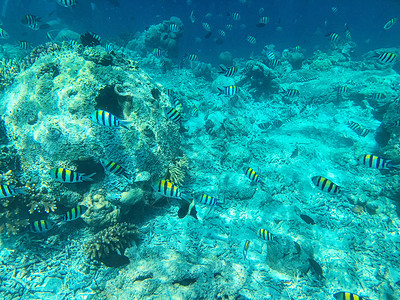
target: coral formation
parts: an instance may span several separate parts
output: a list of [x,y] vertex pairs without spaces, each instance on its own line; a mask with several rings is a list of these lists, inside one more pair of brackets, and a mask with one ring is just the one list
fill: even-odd
[[183,183],[185,178],[186,170],[188,169],[189,165],[188,159],[186,155],[183,155],[180,159],[172,163],[171,162],[168,168],[169,178],[169,179],[177,185],[181,187]]
[[85,248],[85,252],[87,256],[90,260],[95,260],[105,262],[112,255],[116,254],[123,255],[126,249],[131,245],[134,238],[137,234],[136,226],[126,223],[119,223],[114,225],[100,231],[96,234],[93,237],[87,244]]

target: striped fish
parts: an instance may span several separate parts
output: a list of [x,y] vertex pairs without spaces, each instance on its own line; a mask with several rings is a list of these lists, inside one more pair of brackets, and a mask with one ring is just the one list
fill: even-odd
[[339,194],[341,193],[341,189],[339,186],[328,179],[324,177],[320,176],[314,176],[313,178],[312,176],[312,181],[314,184],[316,186],[322,190],[322,191],[327,192],[333,194]]
[[65,221],[71,221],[75,220],[79,218],[86,212],[88,208],[86,206],[82,205],[78,205],[78,206],[71,209],[65,213],[62,220]]
[[384,27],[385,30],[389,30],[396,22],[397,24],[398,18],[396,17],[394,17],[385,24]]
[[78,42],[76,40],[70,39],[66,41],[69,46],[73,48],[77,46],[78,46]]
[[389,52],[384,52],[380,54],[376,54],[377,59],[381,62],[384,63],[390,63],[394,62],[397,56],[396,54]]
[[21,20],[21,23],[25,25],[30,26],[37,24],[39,22],[41,22],[41,17],[35,16],[36,15],[26,14],[28,15],[24,15]]
[[248,167],[246,168],[243,169],[243,170],[246,176],[247,177],[252,181],[258,183],[263,184],[263,182],[259,176],[252,168]]
[[282,92],[285,96],[290,97],[294,97],[299,96],[300,93],[298,89],[286,89],[288,90],[282,89]]
[[57,3],[62,6],[67,7],[71,7],[76,5],[77,4],[76,0],[57,0]]
[[214,206],[218,205],[218,199],[212,196],[206,194],[202,194],[199,200],[200,203],[210,206]]
[[391,167],[395,167],[390,163],[390,160],[386,160],[382,158],[375,155],[367,154],[359,158],[359,162],[368,167],[378,169],[390,169]]
[[203,24],[202,22],[202,26],[206,31],[211,32],[211,28],[209,24],[209,23],[204,22]]
[[29,189],[24,187],[20,188],[16,188],[13,186],[12,186],[5,184],[0,184],[0,199],[2,198],[6,198],[13,197],[19,194],[27,194],[27,192],[25,192]]
[[270,60],[274,60],[276,57],[275,58],[275,54],[272,50],[268,50],[266,53],[267,58]]
[[273,59],[269,61],[269,65],[273,67],[275,67],[281,65],[281,61],[277,59]]
[[0,28],[0,38],[3,39],[8,39],[9,37],[9,35],[4,29]]
[[77,183],[87,181],[93,181],[92,177],[97,173],[93,173],[89,175],[85,175],[84,173],[80,173],[64,168],[52,168],[49,172],[50,177],[54,179],[59,182],[66,183]]
[[376,100],[381,100],[386,98],[386,94],[382,93],[374,92],[376,93],[372,93],[371,95],[371,99]]
[[114,162],[106,159],[100,159],[100,162],[103,167],[105,171],[107,171],[116,175],[122,175],[125,173],[125,169],[121,167],[121,166]]
[[32,47],[29,42],[25,41],[18,41],[19,47],[22,50],[27,50]]
[[48,31],[46,34],[47,39],[48,39],[53,42],[55,41],[55,37],[53,33],[54,32],[56,31],[54,30],[50,30],[52,31]]
[[258,123],[257,125],[260,129],[265,130],[267,130],[271,128],[271,123],[264,122],[262,123]]
[[104,47],[107,52],[110,52],[114,50],[114,44],[110,42],[106,42],[105,46]]
[[46,232],[50,230],[54,227],[55,223],[45,220],[38,220],[31,223],[30,223],[29,227],[31,232],[38,233],[42,233]]
[[239,13],[235,12],[236,13],[227,13],[227,16],[231,16],[233,19],[233,20],[237,21],[240,20],[241,17]]
[[269,17],[268,17],[264,16],[266,17],[261,17],[259,20],[258,24],[256,24],[256,27],[260,28],[265,26],[265,25],[269,23]]
[[160,58],[164,57],[165,51],[166,50],[160,50],[162,49],[155,48],[153,51],[153,55],[159,58]]
[[268,241],[272,241],[273,239],[273,235],[268,231],[266,229],[260,228],[257,233],[257,235],[263,239]]
[[184,59],[183,57],[183,62],[190,61],[198,61],[198,56],[195,54],[185,54]]
[[342,95],[348,93],[349,89],[347,86],[341,86],[337,88],[337,92]]
[[334,43],[338,41],[339,41],[340,37],[339,34],[335,33],[329,33],[325,36],[328,37],[330,41]]
[[172,108],[167,108],[165,109],[165,113],[168,119],[169,119],[174,122],[179,122],[182,118],[182,116],[177,109],[170,107]]
[[225,26],[227,30],[232,30],[233,26],[232,24],[228,24]]
[[110,127],[118,127],[116,128],[122,127],[126,129],[130,129],[127,127],[133,123],[128,121],[118,119],[116,116],[106,111],[102,110],[95,110],[89,117],[92,121],[103,126]]
[[99,35],[93,32],[88,32],[89,35],[93,37],[92,38],[99,42],[100,43],[102,39]]
[[153,187],[154,190],[159,194],[165,197],[169,198],[184,199],[185,195],[181,193],[181,189],[172,182],[168,180],[159,180]]
[[369,134],[370,130],[364,128],[359,124],[353,121],[349,121],[348,124],[349,127],[355,132],[359,135],[363,137],[365,137]]
[[176,32],[174,33],[179,32],[181,31],[181,29],[177,24],[173,23],[169,25],[169,30],[172,32]]
[[171,105],[173,105],[173,106],[176,110],[181,111],[183,110],[183,106],[178,97],[174,96],[171,101]]
[[220,30],[219,28],[218,33],[221,37],[225,37],[226,35],[225,31],[221,29]]
[[199,114],[198,107],[195,105],[193,105],[192,112],[191,110],[192,116],[197,117]]
[[366,300],[366,298],[362,297],[352,293],[348,292],[339,292],[337,293],[336,293],[332,296],[337,300]]
[[218,72],[221,74],[222,74],[227,77],[231,77],[237,73],[238,69],[237,67],[233,66],[229,68],[227,68],[223,65],[221,63],[220,68],[222,70]]
[[248,240],[246,240],[244,246],[243,253],[244,259],[246,259],[248,251],[250,245],[250,241]]
[[223,95],[222,94],[229,96],[234,96],[238,90],[237,86],[233,85],[229,86],[225,86],[224,89],[222,89],[218,88],[219,92],[218,96],[219,95]]
[[256,44],[256,38],[254,36],[248,35],[247,34],[246,40],[251,44]]

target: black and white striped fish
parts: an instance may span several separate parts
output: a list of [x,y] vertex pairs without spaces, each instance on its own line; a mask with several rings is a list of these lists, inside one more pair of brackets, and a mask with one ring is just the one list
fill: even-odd
[[380,169],[385,169],[387,170],[393,168],[398,168],[398,166],[392,165],[390,160],[387,160],[378,156],[369,154],[368,154],[361,156],[358,160],[360,163],[371,168]]
[[24,187],[20,188],[16,188],[13,186],[12,186],[5,184],[0,184],[0,199],[5,198],[13,197],[19,194],[27,194],[27,192],[25,192],[29,189]]
[[31,45],[29,42],[25,41],[18,41],[19,47],[22,50],[27,50],[33,47]]
[[251,167],[248,167],[243,169],[244,172],[246,177],[247,177],[252,181],[257,183],[264,184],[263,180],[260,177]]
[[206,194],[202,194],[200,198],[199,197],[199,202],[206,205],[211,206],[215,206],[219,204],[218,199],[212,196]]
[[268,230],[261,228],[260,228],[257,233],[258,236],[262,238],[262,239],[268,241],[272,241],[273,239],[273,237],[272,232],[271,234]]
[[275,54],[272,50],[268,50],[266,53],[267,58],[270,60],[274,60],[275,58]]
[[229,16],[233,18],[233,20],[237,21],[240,20],[241,17],[239,13],[237,12],[233,12],[235,13],[227,13],[227,16]]
[[176,33],[181,31],[181,26],[180,28],[177,24],[173,23],[169,25],[169,30],[172,32]]
[[322,176],[315,176],[311,178],[311,179],[315,186],[319,188],[320,190],[333,194],[339,194],[342,192],[340,187],[336,184],[334,183],[330,180]]
[[57,0],[57,3],[62,6],[67,7],[71,7],[76,5],[77,3],[77,1],[75,0]]
[[38,220],[31,223],[30,222],[29,228],[31,232],[36,233],[43,233],[48,231],[52,229],[55,225],[55,223],[51,221],[43,220]]
[[285,96],[290,97],[294,97],[299,96],[300,93],[298,89],[286,89],[288,90],[282,89],[282,92]]
[[339,34],[335,33],[329,33],[325,36],[328,37],[330,41],[334,43],[339,41],[340,39],[340,38]]
[[8,39],[9,37],[9,35],[4,29],[0,28],[0,38],[3,39]]
[[65,213],[62,220],[65,221],[71,221],[75,220],[79,218],[86,212],[88,208],[86,206],[82,205],[77,205],[79,206],[74,207]]
[[105,159],[100,159],[100,163],[103,167],[105,171],[112,173],[116,175],[122,175],[125,173],[125,169],[115,162]]
[[179,122],[182,118],[182,116],[178,110],[172,107],[171,108],[167,108],[165,109],[165,113],[168,119],[169,119],[174,122]]
[[220,68],[222,70],[218,72],[220,73],[227,77],[231,77],[235,75],[237,73],[238,69],[237,67],[233,66],[229,68],[227,68],[223,65],[221,63]]
[[64,168],[52,168],[49,172],[50,177],[54,179],[59,182],[66,183],[78,183],[86,181],[93,181],[92,177],[97,173],[93,173],[89,175],[85,175],[84,173],[79,173],[75,171]]
[[246,40],[251,44],[256,44],[256,38],[254,36],[248,35],[247,34]]
[[226,86],[222,89],[218,88],[219,92],[218,96],[219,95],[223,95],[222,94],[229,96],[234,96],[238,90],[237,86],[233,85],[229,86]]
[[391,63],[395,61],[397,56],[395,53],[388,52],[384,52],[380,54],[377,53],[375,56],[380,62],[385,63]]
[[118,119],[116,116],[106,111],[102,110],[95,110],[89,117],[92,121],[103,126],[110,127],[115,127],[117,128],[122,127],[129,130],[129,126],[133,123],[128,121]]
[[269,23],[269,17],[263,16],[265,17],[261,17],[259,20],[258,24],[256,24],[256,27],[260,28],[263,27]]
[[359,124],[353,121],[349,121],[348,124],[348,125],[354,132],[363,137],[365,137],[369,134],[370,130],[364,128]]
[[22,24],[23,24],[34,30],[38,30],[39,28],[39,22],[41,22],[41,17],[35,16],[36,15],[26,14],[21,20]]

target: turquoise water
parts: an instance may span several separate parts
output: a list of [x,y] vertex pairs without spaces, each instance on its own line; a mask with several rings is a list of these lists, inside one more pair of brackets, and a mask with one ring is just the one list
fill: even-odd
[[[388,12],[368,2],[356,7],[363,13],[376,12],[369,22],[351,17],[352,6],[336,3],[316,7],[314,1],[301,5],[288,1],[284,10],[281,4],[238,1],[228,5],[221,3],[167,3],[137,4],[135,13],[128,11],[133,5],[124,1],[101,1],[89,3],[38,0],[36,5],[22,1],[2,2],[1,49],[0,206],[0,298],[9,299],[400,299],[399,244],[400,240],[399,199],[399,51],[395,42],[399,25],[392,14],[398,5],[387,0]],[[161,14],[148,13],[153,8]]]

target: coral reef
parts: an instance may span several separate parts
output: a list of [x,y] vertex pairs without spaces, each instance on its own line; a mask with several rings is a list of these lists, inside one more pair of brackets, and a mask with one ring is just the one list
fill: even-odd
[[[128,48],[136,50],[140,55],[144,57],[147,53],[151,53],[155,48],[162,49],[166,50],[169,58],[177,58],[179,54],[178,42],[181,37],[183,33],[183,22],[177,17],[172,16],[169,20],[167,20],[162,23],[150,26],[147,30],[142,33],[132,41],[128,43]],[[181,30],[178,31],[174,31],[169,28],[174,24],[174,25]]]
[[279,87],[275,79],[277,78],[273,70],[272,70],[262,62],[255,60],[251,60],[246,63],[246,68],[247,72],[243,75],[236,85],[248,87],[250,93],[255,97],[259,97],[264,94],[268,95],[277,91]]
[[9,59],[3,58],[0,62],[0,91],[4,90],[4,89],[12,84],[16,75],[21,71],[23,70],[25,66],[24,65],[21,59]]
[[87,257],[91,260],[95,260],[107,263],[106,262],[109,257],[116,254],[123,255],[126,249],[131,245],[134,238],[137,233],[136,227],[134,225],[126,223],[118,223],[103,230],[94,235],[92,239],[88,242],[85,248],[85,253]]
[[186,155],[183,155],[180,159],[172,163],[171,162],[168,168],[169,178],[169,179],[177,185],[181,187],[183,183],[185,178],[186,170],[188,169],[189,165],[188,159]]

